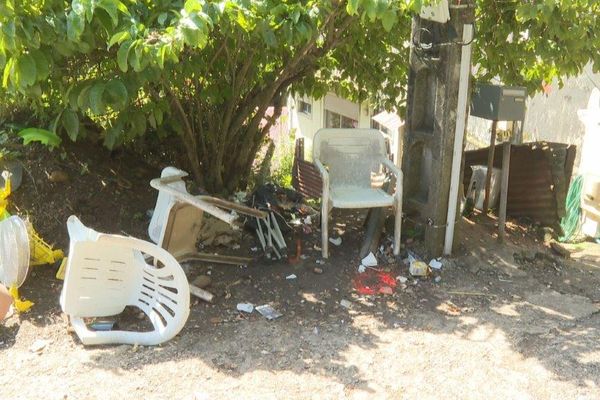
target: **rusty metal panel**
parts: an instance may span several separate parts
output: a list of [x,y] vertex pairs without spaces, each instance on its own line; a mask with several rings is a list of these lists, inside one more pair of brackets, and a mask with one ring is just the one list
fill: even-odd
[[296,140],[292,178],[292,184],[295,190],[304,197],[311,198],[321,198],[322,192],[322,181],[320,173],[314,164],[305,160],[304,157],[304,140],[302,138]]
[[[557,225],[564,214],[564,201],[571,177],[576,150],[576,146],[558,143],[539,142],[511,146],[511,154],[507,206],[507,214],[514,217],[527,217],[550,226]],[[489,147],[465,152],[465,167],[463,179],[465,190],[468,186],[472,174],[471,165],[487,165]],[[503,145],[497,145],[495,150],[494,167],[501,168]]]

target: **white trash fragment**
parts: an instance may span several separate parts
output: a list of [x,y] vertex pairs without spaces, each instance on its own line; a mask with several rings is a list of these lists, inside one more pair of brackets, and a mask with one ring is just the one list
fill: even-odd
[[233,250],[236,250],[240,249],[241,246],[238,244],[233,244],[232,247]]
[[309,256],[304,254],[300,255],[300,258],[303,260],[305,260],[309,258]]
[[429,266],[434,269],[438,270],[442,268],[443,264],[439,259],[433,259],[429,262]]
[[38,339],[33,342],[33,344],[29,347],[29,351],[33,353],[41,353],[46,347],[49,343],[47,340],[39,339]]
[[361,260],[361,264],[365,266],[366,267],[373,267],[379,265],[375,256],[371,251],[368,255]]
[[308,216],[304,218],[303,223],[307,225],[311,225],[312,223],[312,221],[311,216]]
[[364,273],[366,271],[366,267],[364,265],[360,264],[358,268],[358,272],[360,273]]
[[253,304],[249,303],[238,303],[236,307],[238,311],[244,312],[247,313],[252,313],[254,309],[254,308]]
[[349,301],[345,299],[343,299],[340,301],[340,305],[345,308],[347,309],[351,309],[352,307],[352,303]]
[[402,284],[405,284],[408,280],[409,279],[403,276],[397,276],[396,279],[398,281]]
[[286,276],[286,280],[293,280],[297,278],[298,277],[294,274],[289,274],[291,275]]
[[342,243],[342,238],[340,237],[336,237],[338,238],[329,238],[329,242],[337,246],[340,246]]
[[249,249],[253,252],[257,252],[258,251],[258,247],[252,247]]
[[317,259],[315,262],[316,264],[321,265],[325,264],[325,261],[320,259]]
[[265,304],[266,305],[257,306],[256,309],[258,312],[268,320],[273,320],[278,318],[284,315],[280,313],[274,309],[271,305]]

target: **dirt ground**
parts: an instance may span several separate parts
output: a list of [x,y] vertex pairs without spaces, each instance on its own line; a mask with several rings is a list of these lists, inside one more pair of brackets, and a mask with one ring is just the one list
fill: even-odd
[[[532,228],[513,223],[505,246],[497,243],[492,219],[480,217],[460,222],[458,255],[447,261],[436,279],[413,280],[402,263],[381,266],[393,275],[409,278],[405,285],[399,283],[392,295],[364,296],[354,291],[362,232],[360,216],[335,213],[334,218],[343,241],[340,247],[332,246],[330,258],[322,266],[316,264],[321,253],[312,247],[319,244],[318,231],[304,238],[304,253],[309,257],[296,264],[258,260],[247,267],[192,264],[186,267],[190,279],[209,272],[213,282],[209,289],[218,296],[213,304],[192,300],[190,319],[178,337],[157,347],[125,346],[84,347],[69,330],[57,300],[63,283],[55,278],[56,266],[35,267],[22,288],[20,295],[36,303],[29,313],[12,315],[0,329],[0,399],[323,399],[600,399],[600,267],[557,258],[537,240]],[[102,150],[85,151],[70,149],[64,161],[56,161],[40,149],[25,154],[27,171],[22,188],[13,194],[13,212],[28,214],[43,237],[65,249],[68,243],[65,220],[72,213],[99,231],[123,233],[147,239],[148,210],[154,206],[156,194],[147,184],[164,165],[142,163],[131,154],[110,155]],[[270,322],[257,313],[242,314],[235,310],[238,303],[270,304],[284,315]],[[56,168],[67,173],[69,180],[55,184],[47,179]],[[422,244],[417,240],[407,245],[417,251]],[[253,247],[251,236],[241,250]],[[350,309],[340,305],[341,299],[351,302]],[[323,269],[322,275],[312,271],[317,265]],[[297,279],[285,279],[293,272]]]

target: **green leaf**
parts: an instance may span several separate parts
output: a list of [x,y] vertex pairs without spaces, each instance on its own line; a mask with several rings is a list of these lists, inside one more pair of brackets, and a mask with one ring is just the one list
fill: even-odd
[[127,72],[128,68],[128,58],[130,49],[133,42],[130,40],[126,40],[128,41],[123,42],[120,47],[117,53],[117,59],[118,65],[121,71],[123,72]]
[[120,44],[124,41],[130,39],[131,36],[129,31],[123,31],[117,33],[113,35],[109,41],[108,46],[107,48],[110,49],[115,43]]
[[391,30],[398,19],[396,12],[392,10],[388,10],[387,12],[383,14],[382,19],[382,23],[383,27],[387,32],[391,31]]
[[35,63],[37,75],[37,80],[42,80],[46,79],[49,75],[49,64],[48,60],[43,52],[39,50],[33,50],[31,53]]
[[128,102],[128,93],[126,87],[120,79],[113,79],[106,84],[105,88],[105,92],[108,103],[115,111],[119,111],[125,108]]
[[70,41],[77,42],[81,36],[85,27],[85,17],[72,11],[71,11],[67,17],[67,36]]
[[68,109],[64,111],[62,118],[62,125],[65,129],[69,137],[72,141],[76,141],[79,134],[79,120],[77,114],[71,110]]
[[347,11],[349,15],[354,15],[357,13],[360,0],[349,0],[346,6],[346,11]]
[[160,68],[163,69],[166,56],[167,56],[167,52],[169,49],[170,48],[166,45],[165,45],[161,47],[159,51],[158,63]]
[[189,14],[190,14],[197,11],[202,11],[202,3],[198,0],[187,0],[184,6],[184,10]]
[[17,66],[17,70],[19,77],[19,84],[23,87],[30,86],[35,83],[37,74],[35,61],[31,55],[26,54],[18,59]]
[[117,1],[115,0],[99,0],[96,6],[97,7],[103,9],[110,17],[113,26],[117,26],[118,24],[118,14]]
[[15,62],[15,58],[11,57],[6,63],[3,74],[2,87],[7,89],[10,76],[13,74],[14,70]]
[[39,142],[43,144],[52,148],[53,148],[61,144],[61,139],[54,133],[48,130],[39,128],[28,128],[21,130],[18,134],[24,141],[24,146],[32,142]]
[[103,96],[105,89],[105,84],[100,82],[93,85],[89,93],[89,100],[90,108],[93,113],[97,115],[102,115],[105,111],[105,105],[103,100]]
[[164,12],[158,16],[157,21],[161,26],[165,24],[167,17],[168,19],[168,14]]
[[82,110],[86,110],[89,106],[89,98],[88,94],[92,86],[88,85],[81,88],[77,97],[77,107]]
[[114,148],[118,140],[122,133],[123,129],[122,122],[118,121],[116,124],[105,131],[104,141],[104,145],[110,150]]

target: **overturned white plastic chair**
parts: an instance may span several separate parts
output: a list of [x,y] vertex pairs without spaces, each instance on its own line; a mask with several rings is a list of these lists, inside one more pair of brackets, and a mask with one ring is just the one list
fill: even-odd
[[[366,208],[393,207],[395,212],[394,255],[399,255],[400,245],[402,207],[402,186],[403,176],[401,170],[388,158],[383,134],[377,129],[320,129],[315,135],[313,141],[313,161],[319,170],[323,181],[321,211],[322,245],[322,254],[323,258],[328,258],[328,225],[329,215],[332,208]],[[376,186],[376,182],[381,180],[384,168],[395,176],[396,186],[393,195]]]
[[230,256],[216,256],[198,252],[196,246],[199,240],[205,212],[231,225],[235,226],[238,213],[264,220],[267,216],[266,212],[211,196],[205,195],[193,195],[188,193],[183,178],[189,175],[185,172],[174,167],[165,167],[162,172],[160,178],[153,179],[149,184],[159,192],[156,205],[149,226],[148,232],[150,239],[173,255],[178,261],[199,260],[237,264],[247,263],[246,259]]
[[[117,344],[157,345],[171,339],[181,331],[189,316],[190,300],[189,285],[184,272],[178,262],[166,251],[151,243],[134,238],[100,233],[84,226],[76,216],[70,216],[67,223],[70,240],[70,248],[64,284],[60,300],[63,311],[70,317],[73,328],[84,345]],[[154,329],[147,332],[113,330],[109,331],[95,331],[88,328],[85,323],[84,318],[113,316],[122,313],[126,306],[136,306],[147,315]],[[158,266],[149,265],[146,261],[144,255],[148,255],[158,261]]]

